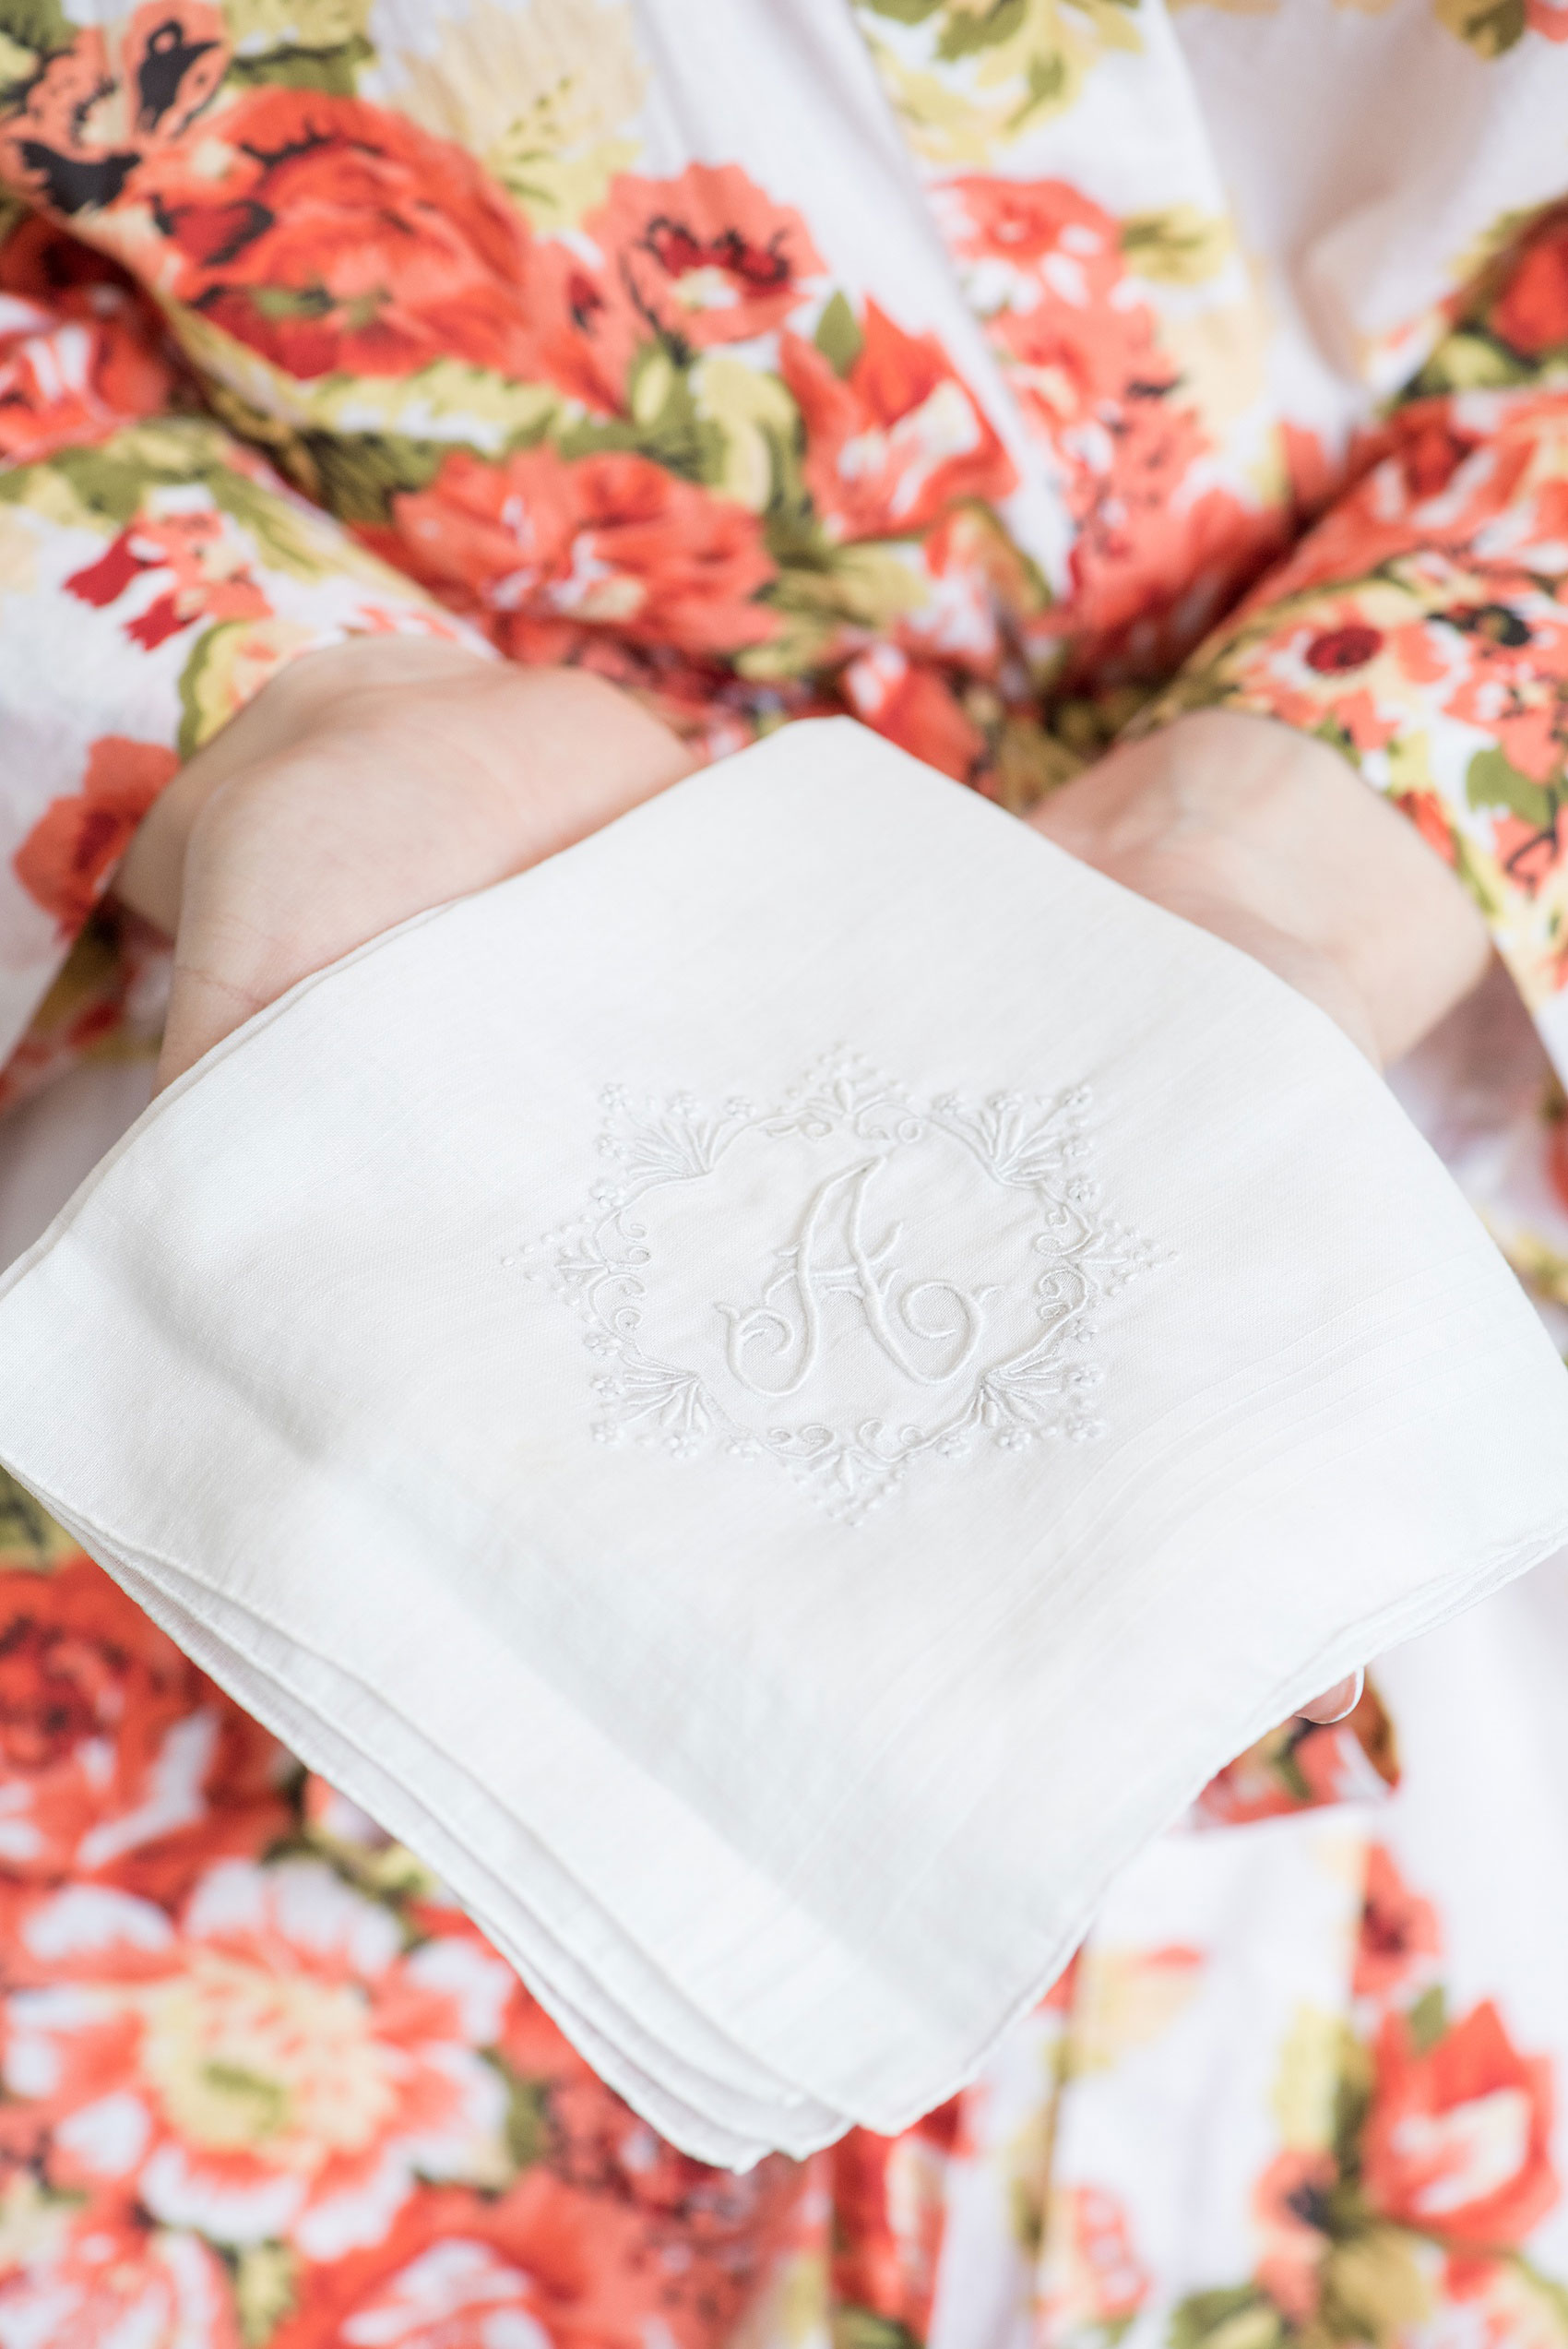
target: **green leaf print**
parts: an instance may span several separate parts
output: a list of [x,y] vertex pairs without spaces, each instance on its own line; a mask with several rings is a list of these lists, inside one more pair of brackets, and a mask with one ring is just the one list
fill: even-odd
[[234,55],[229,66],[229,80],[243,87],[271,85],[321,92],[327,95],[350,97],[356,94],[358,71],[373,61],[375,53],[370,42],[360,34],[333,48],[319,49],[299,46],[280,47],[259,55]]
[[916,2335],[902,2322],[883,2317],[866,2308],[844,2307],[835,2312],[832,2321],[832,2349],[923,2349]]
[[918,25],[927,20],[945,5],[945,0],[859,0],[859,4],[878,16],[909,25]]
[[1526,0],[1436,0],[1436,15],[1442,23],[1484,59],[1494,59],[1514,47],[1523,37],[1526,28]]
[[940,59],[949,63],[1007,41],[1020,30],[1028,13],[1028,0],[993,0],[993,5],[985,12],[953,11],[938,40],[937,54]]
[[1444,1993],[1442,1985],[1434,1984],[1429,1987],[1408,2010],[1406,2021],[1418,2053],[1426,2053],[1444,2036],[1448,2027]]
[[282,2241],[267,2241],[247,2246],[235,2256],[233,2286],[241,2336],[246,2349],[263,2349],[281,2321],[294,2310],[296,2254]]
[[1168,2349],[1272,2349],[1286,2337],[1285,2322],[1277,2307],[1253,2284],[1207,2290],[1191,2295],[1173,2309],[1167,2336]]
[[1502,808],[1509,811],[1538,831],[1549,830],[1556,818],[1557,794],[1518,770],[1499,746],[1476,753],[1468,764],[1466,780],[1466,801],[1472,809]]
[[822,312],[814,339],[816,346],[840,377],[848,376],[863,346],[864,337],[849,300],[841,289],[834,292]]
[[[339,519],[352,524],[385,524],[390,518],[391,499],[399,492],[426,488],[457,442],[424,442],[390,434],[341,434],[304,429],[297,436],[313,479],[303,485]],[[279,451],[279,460],[288,469],[288,452]]]
[[507,2105],[503,2132],[508,2157],[517,2171],[530,2167],[542,2159],[549,2149],[551,2133],[548,2081],[517,2074],[496,2050],[488,2050],[485,2058],[501,2074],[507,2090]]
[[45,54],[68,48],[77,30],[65,15],[58,0],[0,0],[0,35],[21,49]]
[[721,473],[725,453],[721,426],[701,413],[691,384],[690,370],[661,342],[645,346],[632,362],[627,383],[628,417],[601,421],[587,416],[561,433],[556,446],[565,459],[608,451],[625,450],[640,454],[699,486],[714,486]]
[[63,1557],[76,1554],[77,1545],[22,1486],[0,1468],[0,1569],[24,1569],[47,1572]]
[[118,529],[129,524],[141,507],[148,478],[147,467],[132,459],[117,457],[105,448],[62,449],[51,461],[52,469],[66,482],[84,508]]

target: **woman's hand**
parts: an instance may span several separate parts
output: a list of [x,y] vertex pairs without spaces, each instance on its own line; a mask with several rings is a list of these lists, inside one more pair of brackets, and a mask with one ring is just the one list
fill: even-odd
[[158,1084],[165,1086],[240,1024],[303,979],[407,918],[522,870],[588,834],[687,773],[694,763],[675,735],[616,689],[584,671],[525,670],[446,645],[400,638],[363,638],[306,657],[280,674],[183,769],[143,822],[116,877],[121,900],[175,939],[175,965]]
[[1060,846],[1130,888],[1250,953],[1321,1006],[1380,1067],[1406,1053],[1480,981],[1491,955],[1488,932],[1469,895],[1413,828],[1325,745],[1270,720],[1218,710],[1190,713],[1159,732],[1118,746],[1041,805],[1028,820]]

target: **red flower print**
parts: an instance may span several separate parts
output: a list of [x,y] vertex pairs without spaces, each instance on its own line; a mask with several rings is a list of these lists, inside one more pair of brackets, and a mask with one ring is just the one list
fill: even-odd
[[1443,495],[1458,469],[1479,446],[1474,436],[1457,431],[1446,411],[1446,403],[1421,403],[1398,421],[1398,459],[1409,498],[1417,501]]
[[276,1786],[279,1748],[200,1674],[98,1568],[84,1558],[45,1577],[12,1572],[0,1584],[0,1879],[34,1887],[89,1878],[160,1899],[177,1897],[220,1851],[257,1847],[282,1828],[285,1812]]
[[[840,2302],[871,2310],[890,2324],[902,2324],[917,2341],[925,2337],[943,2230],[948,2148],[923,2125],[893,2139],[855,2128],[835,2145],[828,2155],[837,2249],[832,2274],[835,2292]],[[956,2116],[953,2106],[941,2108],[950,2138]]]
[[496,640],[517,658],[548,661],[571,658],[588,635],[601,628],[632,643],[717,655],[772,637],[778,621],[754,599],[775,575],[756,519],[741,506],[701,490],[637,454],[610,453],[568,461],[543,446],[492,466],[459,451],[447,458],[431,489],[394,499],[394,516],[408,564],[432,587],[471,609],[475,596],[493,615]]
[[115,203],[145,159],[169,149],[212,99],[227,69],[229,48],[222,15],[206,0],[148,0],[124,26],[113,53],[98,27],[77,29],[69,46],[54,51],[28,89],[22,107],[0,127],[0,164],[53,211],[67,215],[100,210]]
[[216,177],[183,154],[148,164],[134,188],[168,243],[172,268],[167,291],[279,367],[303,379],[335,372],[372,376],[401,375],[442,357],[519,374],[526,373],[528,233],[522,219],[461,147],[434,137],[390,110],[325,93],[273,88],[243,98],[213,125],[227,149],[227,167]]
[[1252,2209],[1263,2247],[1254,2271],[1256,2280],[1292,2325],[1307,2325],[1317,2312],[1323,2284],[1323,2263],[1329,2243],[1325,2225],[1328,2196],[1337,2178],[1335,2163],[1326,2150],[1287,2150],[1278,2154],[1255,2181]]
[[932,670],[909,660],[897,647],[881,643],[847,664],[839,682],[851,712],[873,730],[928,764],[963,781],[972,779],[986,751],[985,738],[963,709],[948,684]]
[[1549,1177],[1558,1198],[1564,1208],[1568,1210],[1568,1114],[1556,1118],[1550,1126],[1547,1150],[1547,1167]]
[[377,2349],[564,2349],[564,2337],[550,2321],[548,2301],[533,2274],[492,2243],[456,2232],[432,2243],[377,2280],[336,2318],[330,2332],[313,2323],[291,2327],[279,2343],[320,2343],[323,2349],[373,2344]]
[[472,1939],[436,1936],[406,1953],[397,1918],[316,1863],[289,1859],[269,1866],[226,1859],[201,1878],[176,1927],[160,1907],[91,1886],[68,1886],[25,1914],[18,1936],[24,1955],[48,1963],[48,1986],[15,1992],[5,2006],[4,2081],[12,2097],[31,2101],[50,2125],[47,2170],[54,2186],[133,2199],[157,2221],[233,2245],[286,2237],[311,2260],[331,2260],[379,2240],[422,2178],[487,2181],[504,2170],[505,2083],[481,2052],[493,2044],[517,1982],[507,1968]]
[[270,2337],[267,2349],[641,2349],[656,2338],[671,2344],[725,2340],[743,2311],[755,2271],[749,2258],[711,2259],[685,2235],[665,2246],[647,2234],[624,2201],[564,2184],[544,2163],[535,2163],[499,2200],[449,2188],[418,2189],[375,2244],[327,2266],[314,2266],[298,2308]]
[[793,208],[777,204],[736,164],[692,164],[675,178],[658,180],[624,174],[614,179],[607,201],[585,218],[582,229],[604,256],[609,294],[584,278],[578,298],[584,306],[597,300],[625,302],[648,332],[661,333],[689,350],[748,340],[778,328],[801,301],[803,287],[824,266],[802,215]]
[[0,2343],[48,2344],[48,2349],[107,2349],[110,2343],[137,2344],[137,2349],[241,2349],[241,2334],[230,2276],[214,2251],[194,2234],[150,2228],[115,2212],[89,2208],[66,2216],[61,2205],[52,2218],[40,2214],[34,2221],[44,2239],[32,2256],[0,2276]]
[[117,602],[136,582],[149,577],[169,580],[166,590],[125,623],[125,635],[148,652],[197,621],[267,618],[271,607],[251,573],[249,551],[219,511],[209,507],[147,514],[117,536],[99,560],[65,578],[65,590],[100,610]]
[[1360,1933],[1353,1975],[1354,1995],[1382,2000],[1405,1997],[1431,1970],[1426,1961],[1438,1956],[1440,1940],[1436,1913],[1431,1903],[1411,1891],[1403,1879],[1390,1853],[1379,1843],[1369,1846]]
[[62,937],[72,936],[88,917],[142,818],[180,764],[175,754],[163,745],[107,734],[91,745],[81,791],[52,801],[15,853],[15,875],[32,900],[55,919]]
[[1306,664],[1320,674],[1335,674],[1364,667],[1381,651],[1384,639],[1382,632],[1373,627],[1358,622],[1314,636],[1302,654]]
[[1529,243],[1515,262],[1502,294],[1490,310],[1490,322],[1497,334],[1524,357],[1534,359],[1560,345],[1568,344],[1568,222],[1559,219],[1549,232]]
[[175,378],[155,319],[112,264],[89,253],[35,215],[0,243],[0,463],[34,463],[63,447],[90,444],[137,419],[159,412],[166,406]]
[[1369,2199],[1380,2213],[1400,2224],[1468,2247],[1515,2248],[1558,2199],[1559,2186],[1550,2152],[1553,2094],[1550,2060],[1522,2056],[1512,2046],[1494,2005],[1487,2000],[1421,2052],[1403,2014],[1385,2015],[1375,2046],[1375,2090],[1364,2143],[1364,2181]]
[[861,350],[844,379],[814,345],[786,334],[781,346],[781,372],[801,410],[806,431],[805,479],[830,532],[840,540],[913,533],[930,528],[956,500],[1002,498],[1015,486],[1015,470],[999,438],[932,335],[909,336],[868,300]]
[[624,410],[628,367],[636,351],[647,344],[646,325],[617,280],[584,257],[577,248],[553,237],[534,240],[528,257],[526,305],[527,338],[519,354],[521,373],[542,379],[600,414]]

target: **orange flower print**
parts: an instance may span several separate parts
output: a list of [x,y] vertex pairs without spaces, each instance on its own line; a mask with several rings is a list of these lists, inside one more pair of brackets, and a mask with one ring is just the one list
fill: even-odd
[[1489,1999],[1422,2051],[1403,2013],[1385,2015],[1375,2044],[1375,2090],[1364,2141],[1364,2185],[1370,2202],[1383,2216],[1458,2245],[1502,2249],[1518,2245],[1558,2199],[1559,2186],[1550,2152],[1553,2095],[1550,2059],[1522,2056],[1512,2046],[1495,2006]]
[[1453,823],[1441,797],[1431,790],[1390,793],[1391,801],[1414,823],[1420,835],[1443,860],[1452,867],[1456,866],[1457,855]]
[[958,175],[944,184],[937,197],[967,286],[1025,415],[1046,446],[1077,532],[1070,556],[1074,628],[1099,640],[1080,652],[1080,662],[1116,660],[1139,674],[1166,671],[1204,633],[1239,587],[1277,546],[1282,524],[1273,511],[1251,512],[1228,490],[1187,490],[1189,477],[1211,447],[1197,408],[1181,399],[1180,369],[1159,341],[1158,317],[1148,303],[1130,298],[1119,221],[1063,180],[1001,183],[983,175]]
[[[315,2322],[291,2327],[279,2339],[279,2349],[319,2348],[412,2349],[568,2349],[568,2336],[551,2321],[548,2300],[535,2275],[491,2242],[456,2233],[429,2246],[374,2281],[327,2328]],[[569,2349],[576,2349],[580,2336],[573,2328]]]
[[21,1949],[50,1965],[50,1986],[13,1993],[5,2010],[4,2081],[12,2097],[30,2100],[49,2124],[48,2175],[54,2187],[133,2200],[160,2224],[190,2227],[231,2246],[284,2237],[311,2260],[329,2260],[379,2239],[422,2178],[491,2178],[504,2164],[505,2083],[480,2052],[494,2043],[516,1978],[473,1939],[436,1936],[405,1954],[397,1918],[315,1862],[290,1859],[271,1866],[222,1860],[200,1879],[177,1926],[153,1903],[86,1886],[70,1886],[36,1905],[21,1921]]
[[[1439,619],[1469,638],[1464,671],[1443,701],[1451,715],[1491,735],[1515,770],[1542,784],[1561,779],[1568,754],[1568,621],[1521,581],[1512,599],[1499,590],[1483,602],[1457,602]],[[1519,609],[1528,597],[1528,611]]]
[[1053,2192],[1049,2234],[1040,2272],[1040,2307],[1044,2338],[1068,2340],[1092,2326],[1125,2325],[1136,2313],[1148,2295],[1151,2280],[1133,2247],[1127,2212],[1119,2199],[1104,2187],[1063,2185]]
[[113,206],[144,160],[171,149],[208,104],[222,82],[230,56],[222,14],[206,0],[148,0],[123,24],[113,52],[98,26],[74,28],[70,44],[55,50],[29,86],[22,105],[0,128],[0,173],[30,190],[52,211],[67,216]]
[[277,1789],[279,1747],[206,1679],[98,1568],[84,1558],[45,1577],[12,1572],[0,1588],[0,1883],[34,1887],[89,1878],[163,1900],[183,1895],[199,1869],[225,1849],[255,1849],[281,1830],[285,1814]]
[[459,451],[448,457],[430,489],[395,498],[393,514],[411,568],[461,608],[487,607],[501,648],[527,662],[571,659],[596,629],[632,643],[712,656],[768,638],[778,627],[775,616],[754,599],[775,575],[756,519],[742,507],[701,490],[638,454],[616,452],[567,460],[543,446],[492,466]]
[[246,96],[223,111],[210,136],[222,138],[225,167],[215,175],[205,154],[199,170],[185,153],[148,163],[133,190],[169,243],[168,292],[287,372],[308,380],[333,371],[369,376],[398,376],[442,357],[522,375],[530,351],[525,290],[529,234],[525,223],[463,148],[428,134],[390,110],[318,92],[273,87]]
[[151,2228],[116,2211],[84,2209],[65,2219],[59,2205],[53,2218],[39,2219],[45,2242],[0,2278],[0,2341],[9,2349],[110,2349],[110,2343],[138,2349],[243,2349],[230,2274],[211,2248],[191,2233]]
[[1354,1996],[1381,2001],[1397,1998],[1406,2004],[1431,1971],[1430,1961],[1437,1957],[1441,1947],[1436,1910],[1405,1883],[1390,1853],[1381,1843],[1369,1846],[1360,1931],[1352,1983]]
[[843,379],[815,347],[790,334],[781,341],[780,370],[802,411],[806,435],[805,480],[831,536],[850,539],[914,533],[931,527],[956,499],[1001,499],[1015,486],[1015,471],[996,433],[954,370],[935,336],[906,334],[875,304],[867,301],[861,347]]
[[837,2248],[833,2270],[834,2287],[842,2303],[871,2311],[889,2324],[902,2323],[916,2339],[924,2339],[943,2233],[947,2160],[957,2123],[957,2105],[939,2107],[916,2128],[895,2139],[854,2129],[832,2148],[828,2157]]
[[644,337],[664,336],[683,352],[758,337],[781,326],[824,266],[802,217],[793,207],[777,204],[736,164],[692,164],[672,179],[617,176],[605,203],[584,219],[583,231],[605,257],[603,290],[596,294],[585,277],[579,302],[590,310],[595,299],[630,308]]
[[25,891],[57,922],[62,937],[73,936],[88,917],[141,819],[180,765],[175,753],[165,746],[107,734],[90,745],[81,790],[51,802],[16,853],[12,866]]
[[1253,2202],[1254,2222],[1262,2245],[1254,2273],[1256,2281],[1291,2324],[1305,2325],[1316,2315],[1322,2292],[1324,2258],[1328,2247],[1326,2225],[1329,2195],[1337,2176],[1334,2159],[1325,2150],[1286,2150],[1274,2158],[1254,2184]]

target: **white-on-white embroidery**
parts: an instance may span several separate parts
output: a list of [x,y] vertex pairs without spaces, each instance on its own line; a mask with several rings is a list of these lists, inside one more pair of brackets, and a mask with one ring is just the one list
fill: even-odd
[[[788,1467],[831,1515],[854,1524],[896,1488],[914,1461],[965,1459],[980,1434],[1010,1450],[1051,1436],[1087,1441],[1104,1432],[1093,1402],[1103,1367],[1087,1353],[1097,1336],[1093,1309],[1156,1259],[1152,1245],[1107,1220],[1089,1166],[1088,1088],[1070,1087],[1051,1101],[998,1092],[973,1108],[950,1092],[923,1103],[863,1056],[837,1047],[768,1108],[735,1095],[709,1109],[684,1093],[635,1102],[621,1085],[605,1089],[599,1150],[615,1172],[595,1185],[590,1213],[524,1250],[522,1260],[580,1311],[588,1349],[604,1366],[592,1384],[605,1409],[592,1431],[603,1442],[636,1441],[685,1456],[714,1443],[741,1457],[770,1456]],[[719,1263],[731,1282],[737,1303],[708,1293]],[[708,1241],[701,1253],[682,1245],[695,1218]]]

